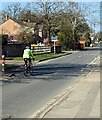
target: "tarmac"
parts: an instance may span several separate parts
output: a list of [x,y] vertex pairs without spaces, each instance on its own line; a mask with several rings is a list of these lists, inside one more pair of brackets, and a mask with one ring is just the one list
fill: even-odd
[[[51,103],[47,104],[47,106],[41,110],[34,114],[33,118],[37,117],[38,118],[99,118],[101,117],[100,108],[100,80],[101,82],[100,76],[100,72],[99,59],[93,64],[97,64],[97,67],[94,68],[94,66],[92,69],[88,74],[78,81],[80,82],[78,82],[69,88],[64,91],[66,92],[58,97],[56,103],[55,101]],[[24,62],[23,61],[17,62],[19,61],[11,61],[13,60],[7,62],[8,65],[9,63],[9,62],[13,64],[22,64],[23,66]]]
[[[93,67],[91,71],[84,77],[83,77],[75,84],[71,86],[69,87],[71,88],[66,89],[64,93],[61,94],[63,95],[57,96],[52,100],[53,101],[49,103],[43,108],[34,114],[33,118],[72,118],[100,118],[101,115],[100,110],[100,71],[99,60],[94,61],[97,62],[97,67]],[[95,64],[96,66],[96,63],[92,63]],[[57,101],[56,99],[57,97]]]
[[[8,58],[10,59],[5,59],[5,65],[9,65],[9,67],[7,69],[9,68],[12,69],[15,67],[19,66],[24,65],[24,60],[16,60],[12,59]],[[5,70],[4,74],[1,69],[0,71],[0,80],[4,80],[1,78],[5,78],[4,79],[8,77],[9,75],[10,74],[6,71],[8,70]],[[48,59],[44,59],[39,61],[40,60],[36,60],[32,63],[35,65],[44,61],[47,60],[52,59],[50,58],[46,58]],[[68,52],[62,51],[66,53],[62,56],[66,55],[78,52],[79,51],[66,51]],[[1,64],[2,64],[2,63],[0,60]],[[54,57],[53,59],[55,59]],[[1,68],[2,70],[2,67]]]

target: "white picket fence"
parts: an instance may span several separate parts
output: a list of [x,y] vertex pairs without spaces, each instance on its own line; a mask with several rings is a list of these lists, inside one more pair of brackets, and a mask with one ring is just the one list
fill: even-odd
[[46,53],[51,52],[51,47],[49,46],[32,46],[31,49],[33,52],[41,52]]

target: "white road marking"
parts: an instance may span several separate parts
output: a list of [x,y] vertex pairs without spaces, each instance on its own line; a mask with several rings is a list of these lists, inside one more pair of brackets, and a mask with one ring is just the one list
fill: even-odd
[[77,57],[81,58],[83,56],[81,55]]
[[[100,56],[96,57],[92,62],[91,60],[91,64],[90,62],[86,67],[86,68],[93,64],[95,64],[95,61],[100,58],[98,57]],[[85,68],[84,68],[80,71],[84,71]]]

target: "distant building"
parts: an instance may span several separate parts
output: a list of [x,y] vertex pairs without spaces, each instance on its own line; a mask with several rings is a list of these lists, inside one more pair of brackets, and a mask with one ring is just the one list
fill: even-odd
[[28,33],[32,32],[34,35],[34,42],[36,43],[43,42],[43,40],[47,38],[46,35],[47,37],[46,30],[44,30],[44,26],[43,25],[39,23],[40,24],[30,22],[30,21],[27,22],[23,21],[19,22],[13,19],[9,18],[10,19],[6,19],[8,20],[4,22],[5,23],[0,24],[0,34],[3,35],[8,35],[8,43],[15,43],[17,40],[15,38],[16,35],[18,35],[18,33],[23,32],[21,31],[26,30],[27,34]]
[[12,42],[16,41],[14,37],[14,36],[18,34],[18,33],[22,28],[22,26],[18,23],[12,19],[8,19],[8,20],[0,25],[0,34],[3,35],[8,35],[8,42]]

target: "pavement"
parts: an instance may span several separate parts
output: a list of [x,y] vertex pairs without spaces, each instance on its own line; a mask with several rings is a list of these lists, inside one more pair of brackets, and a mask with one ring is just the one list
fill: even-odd
[[71,91],[71,93],[66,96],[66,100],[65,98],[64,101],[59,104],[59,103],[48,112],[44,116],[44,118],[100,118],[100,76],[99,71],[94,71],[90,73],[82,80],[76,85],[74,87]]
[[[48,103],[47,106],[46,106],[37,112],[33,117],[36,118],[100,118],[100,73],[99,60],[96,60],[97,64],[97,67],[93,67],[91,71],[85,76],[80,79],[77,83],[71,86],[69,87],[71,88],[66,89],[62,95],[55,97],[53,101],[52,99],[52,102]],[[96,65],[95,62],[94,64]],[[56,99],[57,97],[57,101]]]
[[[22,60],[5,60],[5,64],[16,65],[17,66],[24,65],[24,61]],[[34,61],[35,64],[39,62],[38,61]]]

